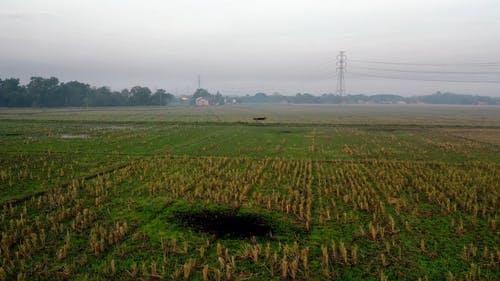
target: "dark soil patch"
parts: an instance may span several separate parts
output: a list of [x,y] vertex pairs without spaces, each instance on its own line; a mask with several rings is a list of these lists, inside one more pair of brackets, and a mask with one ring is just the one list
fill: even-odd
[[239,239],[251,237],[271,237],[273,233],[273,229],[263,217],[253,214],[241,214],[235,211],[225,210],[221,211],[207,210],[200,210],[191,212],[185,211],[179,212],[175,212],[174,217],[181,225],[191,228],[197,231],[208,233],[216,236],[216,238],[222,238]]

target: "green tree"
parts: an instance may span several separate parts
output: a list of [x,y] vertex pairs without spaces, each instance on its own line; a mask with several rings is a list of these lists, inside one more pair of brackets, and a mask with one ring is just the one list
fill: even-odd
[[306,93],[300,94],[302,93],[297,93],[295,97],[290,97],[290,101],[294,102],[295,103],[319,103],[320,100],[319,97],[314,96],[310,94]]
[[10,78],[4,80],[0,79],[0,107],[11,106],[30,106],[30,99],[26,92],[26,88],[20,85],[20,80],[16,78]]
[[[64,101],[63,106],[73,106],[71,107],[85,106],[89,105],[91,88],[88,84],[81,83],[77,81],[73,81],[61,84],[57,92],[58,92],[57,96],[61,95]],[[59,106],[61,105],[56,105]]]
[[213,98],[213,104],[218,105],[223,105],[225,102],[225,100],[221,93],[217,92],[215,96]]
[[55,106],[63,104],[63,101],[59,100],[61,96],[56,94],[59,86],[59,80],[54,77],[49,78],[37,77],[31,77],[29,84],[27,86],[28,93],[31,98],[33,102],[33,106],[48,106],[53,105]]
[[108,87],[98,87],[100,88],[95,88],[91,89],[90,94],[89,101],[88,101],[90,106],[109,106],[114,105],[113,98],[113,94],[110,88]]
[[169,104],[174,98],[174,97],[172,94],[168,93],[163,89],[157,89],[151,98],[151,105],[157,105],[164,106]]
[[151,95],[151,91],[148,87],[134,86],[130,91],[130,104],[133,105],[149,105]]

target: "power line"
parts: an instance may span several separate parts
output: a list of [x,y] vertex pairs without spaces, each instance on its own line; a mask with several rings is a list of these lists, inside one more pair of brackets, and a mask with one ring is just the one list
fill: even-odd
[[489,62],[457,63],[420,63],[398,62],[379,61],[365,60],[349,60],[349,62],[357,62],[362,63],[377,64],[398,65],[422,66],[475,66],[479,67],[482,66],[487,67],[491,67],[500,66],[500,62]]
[[462,83],[489,83],[500,84],[500,81],[490,80],[458,80],[436,79],[430,79],[424,78],[426,79],[417,78],[397,77],[391,76],[375,75],[362,73],[352,72],[347,72],[348,74],[352,74],[361,76],[377,78],[396,80],[407,80],[420,81],[441,82]]
[[338,78],[337,83],[337,88],[336,93],[340,95],[341,97],[345,92],[345,81],[344,76],[346,65],[346,60],[347,58],[344,51],[340,51],[338,56],[337,57],[337,64],[336,62]]
[[482,72],[454,71],[442,71],[420,70],[413,70],[391,69],[379,68],[365,67],[351,66],[351,68],[363,69],[368,70],[374,70],[378,71],[395,72],[412,73],[433,74],[500,74],[500,71],[490,71]]

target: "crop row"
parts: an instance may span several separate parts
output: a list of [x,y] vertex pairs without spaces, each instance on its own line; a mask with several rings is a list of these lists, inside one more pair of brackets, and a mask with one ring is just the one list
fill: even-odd
[[[75,179],[66,186],[54,185],[41,194],[22,202],[4,203],[0,216],[1,245],[0,250],[0,279],[54,279],[95,277],[104,278],[196,278],[206,280],[259,279],[273,278],[294,279],[341,278],[350,271],[358,277],[381,279],[389,278],[435,277],[436,272],[422,267],[418,262],[423,259],[429,265],[451,260],[458,265],[441,274],[439,278],[476,279],[492,279],[498,272],[500,252],[496,238],[499,206],[500,174],[497,166],[477,163],[462,165],[400,161],[328,161],[210,157],[150,157],[131,161],[126,167],[88,180]],[[235,244],[230,240],[222,239],[215,243],[210,235],[191,232],[168,220],[172,205],[181,202],[187,206],[220,205],[239,210],[255,210],[283,218],[302,229],[303,233],[296,237],[288,232],[278,233],[268,241],[260,238]],[[147,227],[162,219],[166,219],[157,231],[164,228],[161,240]],[[394,273],[409,267],[418,267],[416,271],[400,276]],[[173,233],[193,238],[178,243]]]

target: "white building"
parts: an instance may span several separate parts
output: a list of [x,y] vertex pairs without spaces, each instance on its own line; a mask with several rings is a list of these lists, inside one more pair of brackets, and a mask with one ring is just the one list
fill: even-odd
[[208,106],[209,104],[208,100],[206,100],[206,99],[202,97],[197,97],[199,98],[196,98],[195,102],[196,106]]

